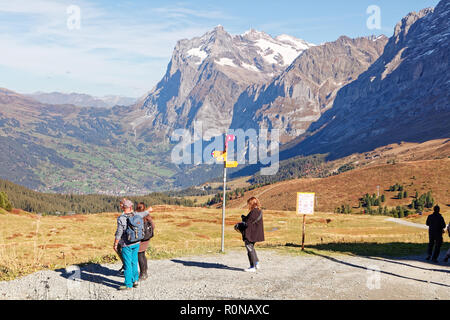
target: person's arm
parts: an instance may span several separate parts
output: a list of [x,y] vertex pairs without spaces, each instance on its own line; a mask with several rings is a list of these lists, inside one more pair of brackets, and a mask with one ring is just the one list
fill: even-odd
[[117,250],[118,244],[122,236],[125,229],[121,221],[120,216],[117,220],[117,229],[115,234],[115,238],[113,247],[116,252],[117,252]]
[[443,217],[441,215],[441,224],[443,232],[444,234],[445,232],[445,230],[447,226]]
[[259,210],[255,208],[255,209],[252,210],[247,217],[247,221],[245,221],[249,224],[255,222],[258,218],[259,214]]

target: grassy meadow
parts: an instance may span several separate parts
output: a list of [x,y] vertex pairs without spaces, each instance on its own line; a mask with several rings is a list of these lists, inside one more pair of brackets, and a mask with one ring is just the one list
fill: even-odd
[[[8,280],[34,272],[38,270],[63,268],[75,264],[115,262],[119,260],[112,248],[118,213],[104,213],[85,215],[63,216],[42,216],[18,211],[14,214],[0,211],[0,280]],[[257,245],[258,250],[271,249],[287,254],[305,254],[313,252],[340,253],[348,253],[362,255],[375,255],[398,256],[423,253],[426,247],[427,231],[423,229],[413,228],[386,221],[386,216],[351,215],[320,213],[306,217],[306,253],[301,252],[301,236],[302,218],[289,211],[264,210],[265,242]],[[156,232],[147,254],[150,259],[160,259],[202,254],[216,254],[220,252],[221,230],[221,209],[191,208],[171,206],[155,206],[153,215],[156,226]],[[234,224],[240,220],[240,215],[246,213],[239,209],[229,209],[226,215],[225,250],[241,249],[246,258],[241,236],[233,228]],[[423,222],[424,217],[409,216],[406,220],[416,222]],[[450,213],[445,213],[446,222],[450,219]]]

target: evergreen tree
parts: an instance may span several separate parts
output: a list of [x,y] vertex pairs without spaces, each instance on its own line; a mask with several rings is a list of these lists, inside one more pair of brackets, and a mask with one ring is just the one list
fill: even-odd
[[399,206],[398,208],[397,206],[398,216],[399,218],[403,218],[404,216],[404,212],[403,207]]
[[378,198],[376,198],[374,202],[374,206],[380,206],[380,199]]
[[4,192],[0,192],[0,208],[2,208],[6,210],[7,211],[11,211],[12,209],[12,205],[9,200],[8,197],[8,195]]
[[0,208],[4,208],[6,204],[5,200],[5,196],[4,192],[0,192]]

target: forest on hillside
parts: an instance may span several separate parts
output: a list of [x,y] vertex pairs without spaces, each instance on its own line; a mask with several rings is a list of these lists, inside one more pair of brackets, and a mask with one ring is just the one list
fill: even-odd
[[[28,212],[47,214],[53,214],[86,213],[115,212],[119,212],[119,202],[122,197],[117,196],[95,195],[96,194],[88,195],[58,194],[54,193],[42,193],[34,191],[6,180],[0,179],[0,187],[1,197],[0,204],[4,204],[3,208],[9,211],[13,208],[21,209]],[[157,205],[166,204],[171,205],[194,206],[193,201],[182,198],[174,197],[161,193],[153,193],[143,196],[132,196],[126,197],[136,203],[143,202],[147,205]]]

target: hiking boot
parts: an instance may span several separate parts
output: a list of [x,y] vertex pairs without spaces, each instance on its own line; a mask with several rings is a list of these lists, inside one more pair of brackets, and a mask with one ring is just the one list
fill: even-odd
[[136,282],[133,284],[133,288],[135,288],[139,287],[139,282]]
[[139,281],[144,281],[148,279],[148,275],[146,274],[142,274],[141,276],[140,274]]
[[122,266],[121,269],[118,270],[119,275],[124,275],[124,266]]
[[132,289],[132,288],[125,286],[121,286],[117,289],[120,291],[127,291]]

